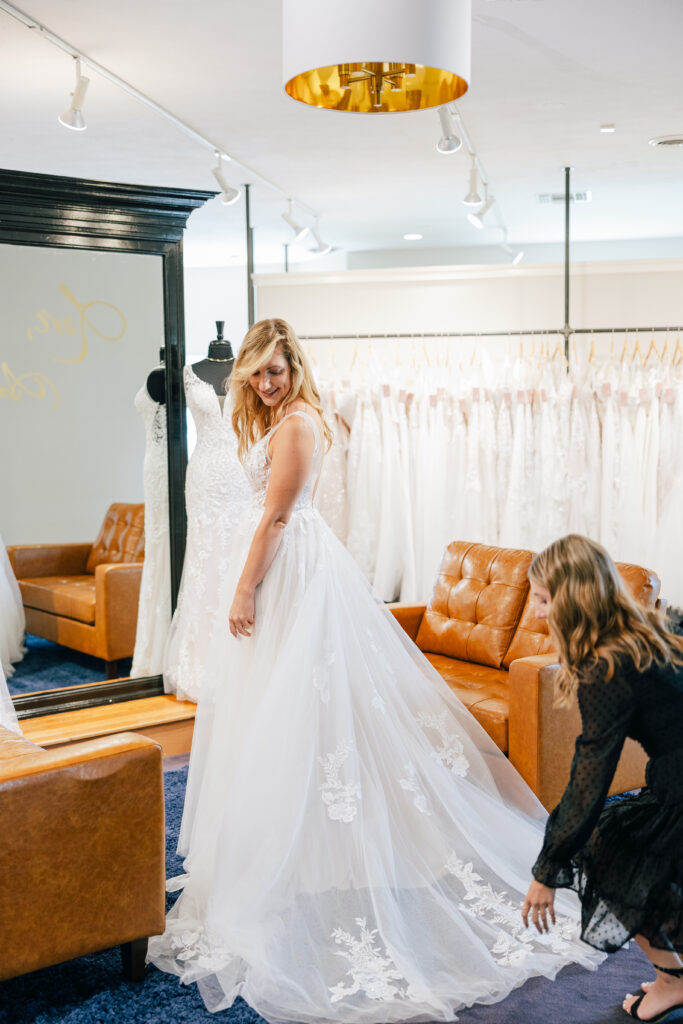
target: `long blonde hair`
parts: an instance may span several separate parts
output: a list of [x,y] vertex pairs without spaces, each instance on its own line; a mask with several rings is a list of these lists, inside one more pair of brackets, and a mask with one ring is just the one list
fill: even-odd
[[298,399],[313,407],[320,417],[324,434],[329,446],[334,436],[324,418],[320,397],[309,362],[292,327],[284,319],[274,318],[259,321],[250,328],[243,341],[231,374],[230,389],[233,403],[232,424],[238,438],[238,453],[241,460],[250,446],[264,436],[273,425],[274,410],[264,404],[252,388],[250,382],[250,376],[271,359],[278,347],[289,363],[291,375],[291,387],[282,404],[285,409]]
[[660,666],[683,665],[683,638],[668,630],[661,612],[641,606],[629,593],[611,557],[602,546],[583,536],[572,534],[555,541],[533,559],[529,569],[529,579],[550,591],[551,601],[548,620],[550,636],[559,655],[560,667],[556,687],[558,703],[567,704],[572,701],[579,683],[601,660],[606,666],[605,679],[612,679],[616,660],[620,655],[630,658],[638,671],[645,671],[654,663]]

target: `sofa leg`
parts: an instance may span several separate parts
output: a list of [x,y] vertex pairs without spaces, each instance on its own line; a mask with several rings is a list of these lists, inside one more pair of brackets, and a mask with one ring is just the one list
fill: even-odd
[[119,660],[112,660],[110,661],[105,661],[106,670],[106,674],[107,680],[112,680],[118,678],[119,674]]
[[144,938],[125,943],[120,946],[122,958],[123,969],[123,973],[126,980],[136,982],[143,982],[145,975],[145,962],[148,945],[148,939]]

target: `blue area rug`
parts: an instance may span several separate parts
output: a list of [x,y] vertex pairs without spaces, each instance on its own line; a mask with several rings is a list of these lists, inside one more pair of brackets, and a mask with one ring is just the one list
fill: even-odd
[[[0,984],[0,1024],[208,1024],[219,1021],[231,1024],[261,1024],[262,1019],[241,999],[230,1009],[214,1015],[207,1012],[195,986],[183,987],[175,977],[150,968],[143,985],[123,982],[119,949],[94,954]],[[476,1006],[459,1014],[461,1024],[625,1024],[629,1020],[620,1005],[625,993],[636,989],[639,983],[652,977],[653,971],[635,945],[609,957],[596,973],[573,967],[565,968],[554,982],[535,978],[500,1003],[490,1006]],[[175,850],[183,805],[187,768],[165,773],[167,828],[167,876],[179,874],[183,868]],[[168,896],[169,907],[177,894]]]
[[[105,664],[102,660],[70,649],[27,633],[24,641],[27,649],[23,660],[15,664],[15,672],[8,681],[9,692],[13,696],[39,691],[105,680],[106,676]],[[128,676],[132,659],[121,659],[119,663],[119,672],[122,677]]]

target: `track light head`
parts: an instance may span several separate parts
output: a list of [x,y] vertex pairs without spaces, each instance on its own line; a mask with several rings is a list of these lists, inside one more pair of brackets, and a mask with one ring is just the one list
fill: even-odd
[[443,106],[438,109],[438,113],[442,130],[442,135],[437,144],[437,151],[442,154],[447,155],[457,152],[462,147],[462,140],[454,133],[452,116],[446,106]]
[[80,58],[75,58],[76,62],[76,84],[74,90],[71,94],[72,97],[70,107],[58,117],[58,121],[65,127],[77,131],[82,131],[86,129],[86,123],[82,113],[82,108],[89,83],[89,79],[81,74],[81,67]]
[[519,250],[514,256],[512,260],[512,264],[517,265],[523,260],[524,256],[524,250]]
[[218,163],[217,167],[213,168],[212,172],[221,190],[221,203],[224,205],[230,205],[236,202],[240,197],[240,191],[230,185],[224,175],[222,167],[222,154],[216,152]]
[[495,202],[494,196],[486,199],[482,207],[474,213],[467,214],[468,221],[475,227],[482,230],[484,226],[483,220],[487,213]]
[[471,154],[472,164],[469,177],[469,190],[467,194],[462,200],[465,205],[480,205],[483,201],[478,191],[478,173],[476,165],[476,157],[474,153]]
[[332,251],[332,245],[326,242],[319,233],[317,223],[310,229],[316,244],[316,248],[309,250],[314,254],[320,256],[326,255]]
[[516,251],[505,241],[500,243],[500,247],[510,256],[512,257],[511,264],[516,266],[524,259],[524,251],[520,250]]
[[295,233],[294,242],[297,242],[304,238],[309,231],[308,226],[299,224],[294,218],[292,214],[292,201],[291,198],[288,202],[288,210],[282,214],[282,218]]

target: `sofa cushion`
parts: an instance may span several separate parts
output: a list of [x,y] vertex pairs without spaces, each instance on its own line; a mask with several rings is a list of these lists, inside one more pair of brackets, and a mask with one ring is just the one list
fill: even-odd
[[509,675],[507,671],[434,654],[426,654],[427,658],[451,689],[478,721],[501,750],[507,754],[508,744],[509,691],[508,684]]
[[98,535],[92,547],[86,566],[86,572],[94,573],[96,566],[100,564],[143,562],[144,558],[144,504],[114,503],[108,509]]
[[[526,601],[520,622],[504,660],[503,665],[508,668],[513,661],[519,658],[553,653],[554,649],[549,634],[547,623],[536,618],[533,609],[534,607],[530,593]],[[651,608],[655,606],[660,590],[661,584],[657,575],[651,571],[628,563],[615,563],[620,574],[628,590],[635,599],[646,607]]]
[[95,623],[95,577],[90,575],[62,577],[56,576],[28,578],[18,581],[24,606],[90,624]]
[[453,542],[446,549],[431,597],[415,641],[422,651],[447,656],[497,668],[501,666],[522,613],[528,590],[527,572],[534,553],[525,550],[507,549],[464,542]]

